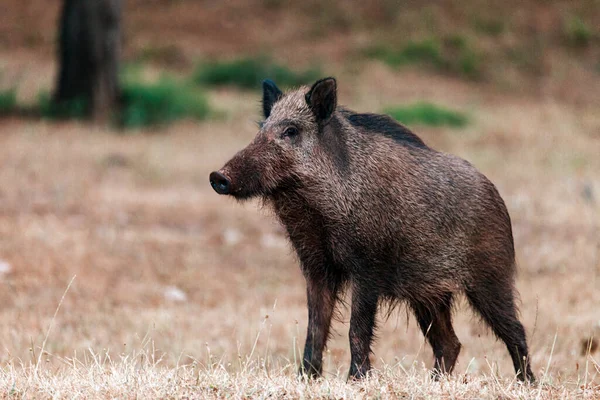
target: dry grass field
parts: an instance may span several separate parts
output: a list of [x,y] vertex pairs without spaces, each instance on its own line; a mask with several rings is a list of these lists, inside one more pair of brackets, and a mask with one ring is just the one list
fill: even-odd
[[[455,316],[455,329],[463,345],[456,373],[436,383],[427,374],[433,356],[413,318],[401,308],[385,320],[382,313],[373,359],[376,372],[365,382],[345,383],[349,362],[347,310],[343,310],[326,354],[324,379],[309,383],[298,380],[295,373],[303,344],[307,318],[304,281],[284,234],[269,211],[254,203],[240,204],[216,195],[208,183],[208,175],[253,138],[259,117],[259,94],[225,87],[208,91],[209,102],[223,116],[202,122],[183,121],[163,128],[125,134],[108,127],[94,127],[82,122],[57,122],[8,116],[0,120],[0,393],[3,398],[489,398],[600,398],[600,89],[600,75],[576,65],[559,76],[538,79],[533,90],[512,90],[489,82],[476,82],[414,69],[396,71],[377,61],[365,61],[349,67],[336,58],[326,63],[326,70],[335,72],[340,86],[340,102],[356,110],[378,112],[388,105],[425,100],[466,112],[471,123],[462,129],[415,126],[414,130],[432,147],[467,158],[496,184],[512,216],[519,271],[520,311],[528,335],[538,386],[521,385],[515,380],[508,353],[462,301]],[[18,79],[20,99],[33,100],[38,90],[51,88],[55,67],[47,34],[35,36],[23,33],[7,36],[0,49],[0,83]],[[144,17],[131,17],[130,26],[140,30],[139,41],[154,39],[143,25],[158,20],[155,11]],[[39,1],[27,9],[5,4],[13,17],[42,14]],[[162,20],[161,29],[180,40],[184,55],[191,39]],[[54,1],[41,25],[51,30],[57,9]],[[137,42],[131,38],[125,52],[133,57]],[[305,43],[297,43],[300,59],[311,47]],[[227,53],[241,51],[222,38]],[[11,24],[1,23],[0,32],[7,33]],[[206,38],[203,51],[214,51]]]

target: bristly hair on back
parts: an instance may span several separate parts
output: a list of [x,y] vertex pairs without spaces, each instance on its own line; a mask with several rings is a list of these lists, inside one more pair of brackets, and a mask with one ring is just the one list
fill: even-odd
[[341,115],[345,117],[352,126],[364,129],[375,134],[381,134],[392,139],[401,144],[408,144],[420,148],[429,148],[420,138],[406,127],[396,121],[389,116],[385,115],[370,113],[357,113],[344,108],[337,108]]

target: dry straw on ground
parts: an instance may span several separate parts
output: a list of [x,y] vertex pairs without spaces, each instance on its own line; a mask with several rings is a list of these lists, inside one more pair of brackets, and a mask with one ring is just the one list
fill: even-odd
[[[600,398],[599,348],[600,330],[600,133],[598,75],[562,75],[543,81],[538,94],[515,94],[489,87],[416,71],[394,71],[378,63],[365,63],[360,70],[337,68],[341,103],[357,110],[376,112],[394,104],[426,100],[470,114],[470,125],[463,129],[415,128],[426,143],[469,160],[498,186],[512,217],[518,262],[521,317],[529,336],[533,368],[541,385],[531,387],[516,383],[507,351],[461,303],[455,317],[456,332],[463,345],[456,373],[438,383],[427,377],[432,355],[412,317],[402,311],[381,322],[373,357],[376,373],[365,382],[345,383],[348,366],[347,311],[343,310],[344,323],[336,322],[325,360],[326,378],[311,384],[297,380],[295,371],[306,325],[305,286],[298,267],[282,231],[267,212],[252,203],[241,205],[218,197],[208,185],[208,174],[253,138],[259,111],[258,95],[224,88],[210,93],[210,102],[228,117],[218,120],[173,125],[159,134],[122,135],[78,123],[55,123],[11,118],[0,120],[0,395],[6,398],[365,398],[457,398],[527,399]],[[51,87],[54,67],[50,44],[44,56],[27,50],[0,52],[4,78],[19,77],[20,99],[35,99],[38,89]],[[173,2],[173,12],[187,13],[186,41],[168,36],[165,40],[184,43],[190,49],[219,47],[220,30],[199,22],[181,2]],[[155,36],[184,35],[161,25],[181,22],[160,11],[157,2],[147,23]],[[339,39],[316,49],[312,40],[292,48],[286,38],[280,47],[299,58],[338,47]],[[51,44],[52,19],[43,30]],[[47,2],[38,2],[34,9],[46,14]],[[246,28],[255,26],[254,19],[243,18]],[[28,9],[30,2],[12,2]],[[239,35],[237,24],[227,28]],[[66,289],[74,275],[75,279],[61,302]],[[266,27],[264,36],[275,37]]]
[[[308,381],[296,375],[296,364],[269,365],[265,359],[245,357],[236,368],[214,360],[209,356],[206,362],[196,361],[185,365],[165,366],[161,357],[157,355],[152,343],[148,338],[143,349],[126,354],[112,355],[107,351],[100,353],[89,351],[82,356],[60,358],[60,366],[51,368],[37,363],[17,363],[11,360],[0,372],[0,387],[5,398],[84,398],[88,399],[119,398],[211,398],[244,399],[251,398],[354,399],[367,398],[394,399],[398,398],[415,399],[445,398],[452,399],[597,399],[600,395],[600,385],[592,383],[600,372],[600,365],[590,356],[582,375],[575,380],[563,378],[551,372],[541,374],[536,385],[524,384],[514,379],[502,379],[490,368],[489,372],[475,375],[459,372],[436,381],[432,380],[428,371],[416,362],[406,369],[401,363],[392,366],[384,365],[363,381],[347,382],[344,372],[338,371],[315,381]],[[552,363],[550,353],[547,366]]]
[[[344,383],[348,365],[347,324],[337,323],[326,357],[326,380],[308,384],[297,381],[293,365],[303,344],[306,319],[304,281],[281,231],[269,214],[252,204],[241,205],[218,198],[207,184],[207,174],[252,138],[257,105],[252,95],[224,91],[212,97],[215,105],[232,110],[232,120],[173,126],[167,135],[120,136],[78,124],[55,124],[5,120],[0,138],[0,232],[2,253],[0,335],[2,345],[0,387],[4,397],[224,397],[311,397],[342,398],[367,397],[524,398],[598,398],[598,350],[586,345],[591,337],[598,338],[600,256],[599,245],[600,148],[593,131],[593,109],[572,107],[550,101],[524,101],[501,96],[484,97],[454,81],[440,81],[436,87],[409,75],[393,90],[385,82],[396,78],[388,72],[374,68],[359,80],[371,86],[345,87],[342,95],[354,109],[377,110],[381,101],[410,97],[414,87],[434,87],[437,102],[473,107],[474,123],[463,131],[418,129],[426,142],[469,159],[498,185],[512,216],[519,265],[518,287],[521,294],[521,314],[530,339],[533,368],[543,385],[529,388],[514,381],[507,351],[461,304],[455,318],[456,331],[463,345],[457,373],[441,383],[430,382],[422,365],[430,365],[431,353],[414,321],[401,312],[381,322],[374,353],[377,376],[363,383]],[[75,279],[54,319],[59,301],[74,274]],[[238,355],[253,357],[247,367],[240,367]],[[207,343],[216,364],[207,368]],[[161,362],[155,364],[151,355],[160,355]],[[375,86],[381,97],[370,97]],[[258,360],[269,358],[268,369]],[[150,338],[155,351],[147,349]]]

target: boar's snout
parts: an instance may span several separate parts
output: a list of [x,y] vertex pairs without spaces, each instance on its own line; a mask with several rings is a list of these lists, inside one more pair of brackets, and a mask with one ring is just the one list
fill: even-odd
[[213,171],[209,177],[210,183],[212,187],[218,194],[225,195],[230,194],[231,185],[231,181],[225,175],[217,171]]

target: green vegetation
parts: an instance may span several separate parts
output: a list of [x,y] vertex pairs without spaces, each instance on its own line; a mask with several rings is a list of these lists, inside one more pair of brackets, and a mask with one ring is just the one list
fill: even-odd
[[409,125],[445,126],[458,128],[466,126],[468,122],[467,116],[463,113],[443,108],[430,103],[420,102],[411,105],[386,108],[383,112],[400,122]]
[[581,18],[577,16],[572,15],[566,19],[563,26],[563,33],[567,43],[574,47],[583,47],[588,46],[591,42],[593,38],[593,31]]
[[465,37],[460,35],[451,35],[443,43],[443,59],[440,67],[469,78],[474,79],[479,78],[482,74],[482,56],[473,48]]
[[158,125],[164,125],[177,120],[188,118],[199,120],[207,118],[210,110],[206,97],[196,89],[184,83],[163,77],[159,82],[149,84],[138,82],[125,82],[122,89],[122,109],[117,117],[118,124],[126,128],[137,128]]
[[366,55],[372,58],[378,59],[395,68],[413,64],[427,65],[439,71],[453,73],[471,79],[478,79],[482,74],[482,57],[469,43],[465,37],[458,35],[454,35],[441,40],[431,38],[419,41],[409,41],[404,46],[399,49],[394,49],[384,46],[373,47],[366,50]]
[[320,72],[318,68],[312,68],[302,71],[296,71],[292,70],[286,66],[278,64],[264,57],[249,57],[226,61],[217,61],[200,64],[196,69],[193,76],[193,80],[196,84],[211,86],[220,86],[227,85],[236,86],[245,89],[258,89],[262,80],[269,78],[276,82],[279,85],[284,87],[297,86],[312,82],[320,77]]
[[437,64],[441,62],[441,51],[439,42],[432,39],[428,39],[421,41],[409,41],[405,46],[398,50],[394,50],[387,47],[382,46],[370,48],[366,50],[366,55],[373,58],[379,59],[393,67],[398,67],[409,64],[422,63],[426,63]]
[[45,90],[38,95],[38,107],[40,115],[45,118],[53,120],[72,119],[82,119],[86,118],[88,107],[86,99],[81,98],[65,101],[58,104],[53,101],[50,94]]
[[[121,77],[122,81],[120,107],[113,117],[113,121],[119,126],[125,128],[138,128],[165,125],[185,118],[200,120],[207,118],[210,113],[210,108],[206,97],[202,91],[192,85],[165,76],[155,83],[146,83],[140,77],[142,68],[134,65],[125,67]],[[83,99],[77,99],[59,104],[54,103],[48,93],[44,92],[39,95],[38,107],[41,115],[49,119],[85,119],[89,114],[87,102]]]
[[0,91],[0,115],[9,113],[15,110],[17,105],[16,96],[16,89],[11,89],[9,90]]

